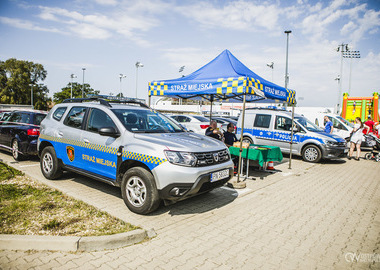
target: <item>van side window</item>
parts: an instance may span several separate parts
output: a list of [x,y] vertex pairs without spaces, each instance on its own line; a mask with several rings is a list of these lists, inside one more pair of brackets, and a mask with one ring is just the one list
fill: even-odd
[[256,114],[255,120],[254,123],[254,127],[265,128],[269,128],[271,119],[271,115],[260,114]]
[[281,116],[276,116],[276,118],[275,129],[278,130],[290,131],[291,129],[292,124],[292,120],[289,118]]

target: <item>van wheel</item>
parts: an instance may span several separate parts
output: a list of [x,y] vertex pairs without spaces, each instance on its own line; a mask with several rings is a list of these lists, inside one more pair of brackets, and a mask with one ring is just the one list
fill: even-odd
[[14,139],[12,142],[12,154],[13,158],[17,161],[19,161],[23,160],[24,156],[20,153],[19,144],[17,140],[18,139]]
[[251,144],[253,144],[253,142],[251,138],[249,137],[243,137],[243,144],[245,142]]
[[308,162],[316,163],[320,161],[322,157],[321,151],[317,146],[313,145],[310,145],[305,147],[302,153],[303,160],[304,160]]
[[62,169],[53,147],[52,146],[48,146],[43,149],[43,150],[41,154],[40,165],[41,170],[45,178],[52,180],[59,178],[62,174]]
[[150,172],[143,168],[139,167],[135,167],[128,170],[123,176],[121,187],[122,198],[127,206],[132,212],[140,214],[147,214],[157,209],[160,203],[159,195],[154,180],[153,176]]

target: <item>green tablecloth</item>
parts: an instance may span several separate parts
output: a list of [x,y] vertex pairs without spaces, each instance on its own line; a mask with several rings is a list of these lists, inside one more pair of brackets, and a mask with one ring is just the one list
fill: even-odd
[[[276,146],[257,145],[251,144],[249,149],[242,149],[242,156],[243,158],[247,158],[251,160],[257,160],[260,166],[263,166],[265,162],[272,161],[282,161],[283,157],[280,148]],[[239,156],[239,148],[237,147],[229,147],[230,154],[235,156]],[[248,155],[247,157],[247,153],[248,151]]]

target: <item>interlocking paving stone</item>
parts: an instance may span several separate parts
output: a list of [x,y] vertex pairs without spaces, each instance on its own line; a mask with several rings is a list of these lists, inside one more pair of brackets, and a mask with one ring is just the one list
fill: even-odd
[[[380,253],[380,165],[372,161],[325,161],[321,164],[310,164],[295,158],[289,171],[287,162],[275,166],[280,171],[274,174],[252,171],[251,175],[255,176],[256,180],[247,180],[247,192],[239,193],[229,189],[220,188],[211,192],[170,206],[160,208],[156,213],[146,216],[142,216],[131,213],[121,200],[120,189],[73,174],[68,174],[62,180],[50,181],[43,178],[37,166],[20,168],[38,180],[97,207],[135,225],[139,225],[146,229],[154,228],[158,234],[155,238],[141,244],[113,250],[83,253],[0,251],[0,269],[25,269],[29,268],[42,269],[65,269],[79,267],[86,269],[239,269],[324,269],[328,268],[343,269],[380,269],[380,262],[346,262],[345,253]],[[36,161],[26,161],[22,163],[12,163],[16,167],[36,163]],[[0,152],[0,158],[10,162],[11,157]]]

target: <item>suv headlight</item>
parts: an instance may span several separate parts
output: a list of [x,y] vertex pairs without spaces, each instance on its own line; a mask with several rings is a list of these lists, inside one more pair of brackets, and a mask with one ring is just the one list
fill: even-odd
[[192,167],[196,165],[197,159],[193,153],[186,152],[170,151],[164,151],[165,155],[166,155],[167,159],[170,163],[185,166],[190,166]]

